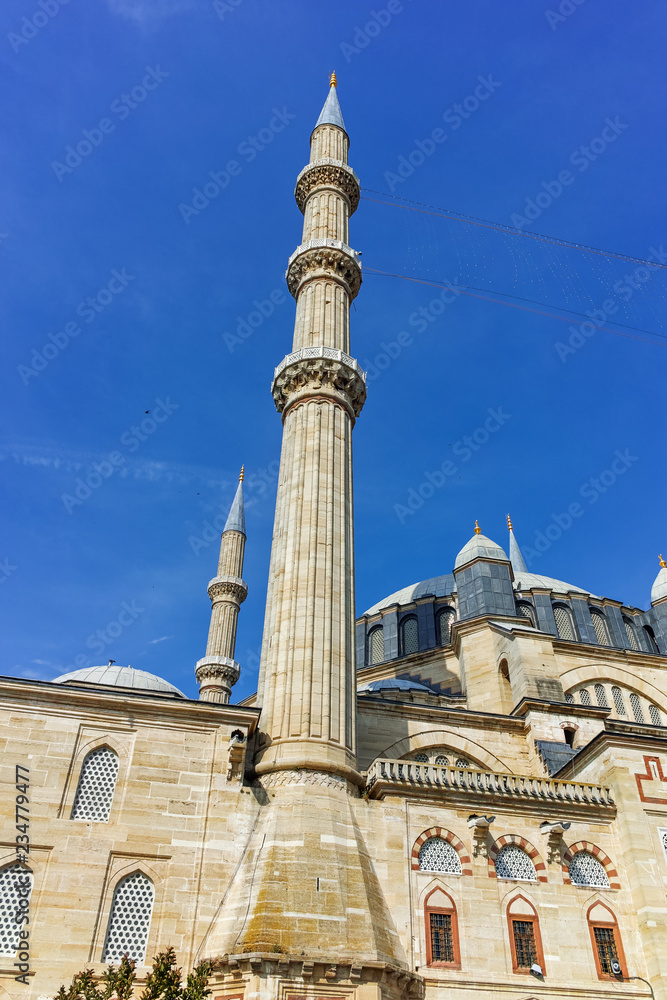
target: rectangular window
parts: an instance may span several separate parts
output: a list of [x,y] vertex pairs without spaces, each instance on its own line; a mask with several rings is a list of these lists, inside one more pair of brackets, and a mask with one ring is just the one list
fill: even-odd
[[512,925],[515,949],[516,963],[517,969],[529,969],[533,964],[537,963],[537,952],[536,947],[533,921],[517,920],[512,920]]
[[455,963],[455,956],[452,923],[452,915],[444,913],[430,913],[431,950],[431,962]]
[[593,928],[595,943],[597,950],[601,973],[611,976],[612,972],[611,961],[619,961],[614,932],[614,928],[601,926],[596,926]]

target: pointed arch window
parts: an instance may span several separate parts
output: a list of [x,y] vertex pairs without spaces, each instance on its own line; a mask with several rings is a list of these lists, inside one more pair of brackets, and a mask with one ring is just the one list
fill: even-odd
[[591,617],[598,645],[608,646],[611,645],[607,623],[604,613],[599,610],[594,608],[590,608]]
[[601,903],[596,901],[589,909],[587,915],[593,950],[598,975],[600,979],[613,979],[612,962],[616,961],[620,964],[623,976],[627,976],[627,972],[620,934],[616,918],[610,909]]
[[576,637],[572,615],[570,609],[563,605],[553,605],[553,612],[557,630],[558,637],[561,639],[575,641]]
[[378,664],[384,662],[384,637],[382,625],[377,625],[370,630],[367,637],[367,658],[369,665]]
[[400,624],[399,639],[399,656],[406,656],[418,652],[419,648],[419,634],[418,621],[416,616],[412,615],[403,619]]
[[638,641],[634,624],[630,618],[626,616],[623,616],[623,622],[629,645],[632,650],[639,651],[640,647]]
[[627,713],[621,690],[618,686],[613,686],[611,690],[615,708],[618,716],[623,717],[627,716]]
[[140,965],[144,964],[155,893],[153,882],[140,870],[124,878],[117,884],[114,893],[102,958],[103,962],[119,962],[125,954]]
[[597,705],[602,708],[609,708],[609,706],[605,689],[603,685],[597,682],[594,686],[595,695],[596,697]]
[[436,632],[438,645],[448,645],[451,641],[451,630],[456,618],[456,614],[453,608],[446,607],[439,610],[436,615]]
[[588,706],[592,705],[590,693],[587,688],[580,688],[580,695],[581,705]]
[[81,819],[100,822],[108,822],[119,768],[119,759],[115,752],[108,747],[100,747],[87,754],[83,762],[72,812],[71,819]]
[[531,604],[524,602],[518,602],[516,606],[518,615],[527,619],[535,627],[535,623],[534,610]]
[[511,901],[507,909],[507,915],[513,970],[516,973],[528,974],[533,964],[538,964],[542,970],[542,974],[546,976],[546,971],[542,946],[538,914],[532,903],[525,896],[518,896]]
[[651,653],[659,654],[660,652],[656,641],[654,632],[651,626],[644,626],[643,630],[645,634],[648,646]]
[[[31,871],[22,863],[18,862],[0,869],[0,956],[13,957],[18,950],[21,930],[24,925],[22,914],[29,912],[29,904],[34,882],[34,877]],[[19,918],[17,923],[17,913]]]
[[655,726],[662,726],[661,714],[658,708],[654,704],[649,704],[649,714],[651,722]]
[[454,901],[442,888],[438,887],[427,896],[425,903],[425,917],[427,965],[454,968],[460,968],[460,955],[457,914],[456,907]]
[[634,718],[637,723],[644,724],[645,722],[645,718],[640,700],[636,693],[630,693],[630,704],[633,712]]

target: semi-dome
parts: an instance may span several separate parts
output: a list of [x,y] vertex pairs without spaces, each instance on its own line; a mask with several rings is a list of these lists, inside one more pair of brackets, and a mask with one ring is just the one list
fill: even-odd
[[497,543],[485,536],[476,528],[475,533],[458,554],[455,561],[455,570],[477,558],[509,561],[505,552]]
[[655,604],[667,598],[667,562],[660,555],[660,569],[652,587],[651,594],[651,603]]
[[81,682],[143,691],[174,695],[180,698],[187,699],[184,694],[169,682],[158,676],[146,671],[126,666],[110,664],[102,666],[94,666],[81,669],[64,674],[56,678],[53,683]]

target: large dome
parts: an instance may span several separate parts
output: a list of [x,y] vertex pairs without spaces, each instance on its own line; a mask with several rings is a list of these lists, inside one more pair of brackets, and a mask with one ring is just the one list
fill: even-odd
[[66,673],[54,679],[53,683],[82,682],[142,691],[174,695],[180,698],[186,699],[185,695],[172,684],[160,677],[149,672],[127,666],[110,665],[89,667]]

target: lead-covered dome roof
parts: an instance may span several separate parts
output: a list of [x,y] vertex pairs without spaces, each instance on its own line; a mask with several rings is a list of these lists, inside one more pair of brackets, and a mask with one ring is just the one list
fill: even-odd
[[146,671],[126,666],[110,664],[103,666],[94,666],[81,669],[64,674],[56,678],[53,683],[81,682],[109,687],[127,688],[139,692],[155,692],[173,695],[183,699],[187,699],[184,694],[169,682],[158,676]]
[[509,561],[507,556],[503,549],[496,543],[480,532],[476,532],[466,544],[459,552],[456,558],[454,568],[455,570],[477,558]]

